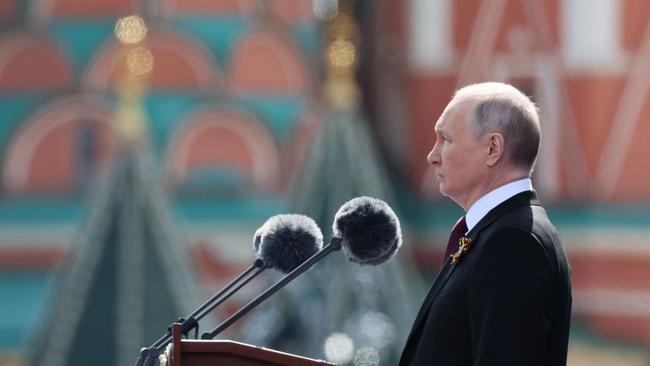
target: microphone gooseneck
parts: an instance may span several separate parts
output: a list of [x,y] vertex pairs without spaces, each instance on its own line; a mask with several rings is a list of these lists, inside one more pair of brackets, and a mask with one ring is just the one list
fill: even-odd
[[333,252],[341,249],[341,241],[333,237],[329,244],[324,247],[308,259],[296,267],[277,282],[261,294],[238,311],[224,321],[210,332],[204,332],[201,337],[203,339],[211,339],[219,334],[233,323],[245,315],[258,305],[298,276],[306,271],[317,262],[329,254]]
[[392,209],[386,202],[372,197],[363,196],[352,199],[341,206],[335,216],[333,227],[334,237],[341,239],[343,251],[350,261],[364,265],[378,265],[391,259],[402,245],[402,235],[399,220]]

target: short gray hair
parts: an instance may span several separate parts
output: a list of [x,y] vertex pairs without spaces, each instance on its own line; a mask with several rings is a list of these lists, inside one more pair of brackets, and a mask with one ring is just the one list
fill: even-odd
[[535,104],[523,93],[511,85],[497,82],[487,82],[467,86],[458,90],[453,99],[459,101],[473,101],[472,111],[468,114],[467,121],[476,137],[481,137],[490,132],[497,132],[502,134],[506,141],[505,155],[512,165],[532,171],[535,165],[538,154],[541,138],[541,133],[538,110]]

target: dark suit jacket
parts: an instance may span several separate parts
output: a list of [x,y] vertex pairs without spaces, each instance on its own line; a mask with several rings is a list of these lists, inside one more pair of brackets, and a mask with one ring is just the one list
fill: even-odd
[[549,220],[534,191],[527,191],[516,195],[491,210],[468,234],[473,241],[469,249],[456,264],[446,263],[434,282],[415,320],[400,361],[400,366],[495,365],[566,365],[566,360],[571,308],[570,268],[555,228]]

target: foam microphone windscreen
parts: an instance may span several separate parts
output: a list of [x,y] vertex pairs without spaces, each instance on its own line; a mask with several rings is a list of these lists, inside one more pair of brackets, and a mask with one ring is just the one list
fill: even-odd
[[[259,234],[259,244],[254,244],[258,249],[258,258],[262,259],[268,266],[282,272],[287,273],[291,271],[320,250],[323,245],[323,237],[320,229],[313,219],[303,215],[295,214],[284,214],[274,216],[268,219],[266,223],[258,230]],[[257,231],[254,238],[258,237]]]
[[384,201],[370,197],[365,196],[355,198],[342,205],[335,216],[333,227],[334,237],[341,239],[342,249],[350,261],[368,265],[376,265],[386,262],[395,255],[402,243],[401,228],[397,217],[389,205]]

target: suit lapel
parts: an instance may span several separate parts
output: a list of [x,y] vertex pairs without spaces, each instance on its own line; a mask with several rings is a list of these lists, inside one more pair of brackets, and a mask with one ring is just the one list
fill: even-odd
[[[510,198],[494,208],[482,219],[477,224],[467,235],[474,241],[477,239],[479,233],[498,218],[514,208],[523,205],[541,205],[536,195],[535,191],[524,191]],[[432,286],[424,300],[422,305],[416,317],[412,328],[406,343],[407,347],[419,329],[420,323],[424,321],[434,300],[457,266],[457,264],[452,264],[449,258],[445,258],[446,263],[434,281]]]

